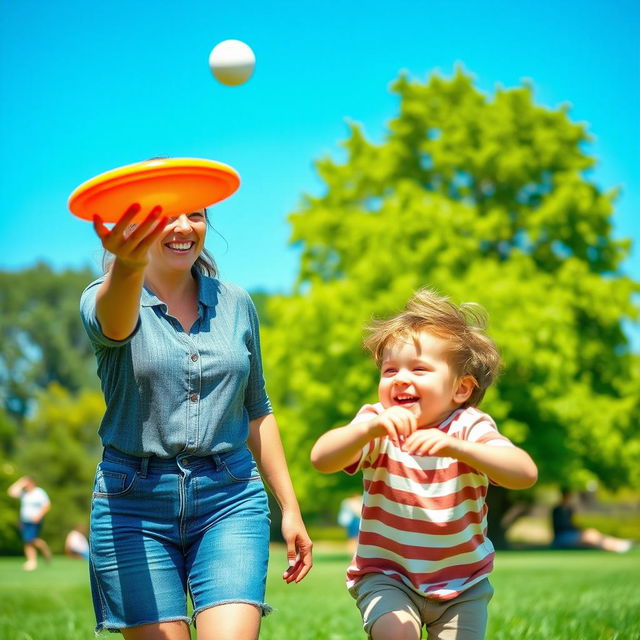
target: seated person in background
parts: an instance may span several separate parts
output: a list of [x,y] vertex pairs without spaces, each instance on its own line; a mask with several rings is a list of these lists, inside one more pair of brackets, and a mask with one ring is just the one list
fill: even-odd
[[628,551],[632,545],[631,541],[606,535],[593,528],[581,529],[573,521],[574,508],[572,504],[572,492],[564,487],[561,491],[561,502],[552,509],[553,538],[552,547],[559,549],[590,548],[595,548],[622,553]]
[[89,559],[89,544],[85,534],[86,534],[86,526],[78,525],[67,534],[64,547],[65,555],[78,558]]

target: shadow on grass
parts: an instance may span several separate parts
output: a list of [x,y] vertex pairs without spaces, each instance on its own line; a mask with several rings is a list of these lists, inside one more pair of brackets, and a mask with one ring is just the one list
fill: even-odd
[[555,552],[585,552],[604,551],[596,547],[558,547],[546,544],[520,543],[511,543],[508,547],[496,548],[499,553],[510,552],[535,551]]

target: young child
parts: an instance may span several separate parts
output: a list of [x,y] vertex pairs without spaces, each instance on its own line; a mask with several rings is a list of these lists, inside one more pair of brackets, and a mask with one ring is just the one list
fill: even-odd
[[476,408],[496,376],[500,362],[496,347],[484,333],[485,313],[477,304],[465,304],[458,307],[430,290],[420,290],[410,299],[402,313],[373,325],[365,344],[380,367],[379,403],[363,406],[350,424],[329,431],[318,439],[310,455],[315,469],[328,474],[342,469],[349,473],[364,472],[364,504],[356,554],[347,572],[347,585],[359,608],[367,634],[374,640],[419,640],[424,624],[430,640],[477,639],[484,638],[488,603],[494,591],[488,581],[495,553],[487,534],[485,499],[489,482],[513,489],[525,489],[535,484],[538,469],[528,454],[499,433],[491,417]]

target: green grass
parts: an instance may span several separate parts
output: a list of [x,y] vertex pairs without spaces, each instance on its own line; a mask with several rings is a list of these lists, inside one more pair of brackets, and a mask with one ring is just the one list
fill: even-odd
[[[620,556],[596,551],[557,552],[551,551],[499,552],[492,580],[496,592],[490,607],[490,618],[487,640],[606,640],[638,640],[640,636],[640,549]],[[29,573],[21,571],[22,560],[18,558],[0,558],[0,640],[92,640],[94,623],[87,577],[87,565],[83,561],[56,557],[51,565],[41,565],[37,571]],[[317,552],[314,569],[305,581],[297,585],[285,585],[280,578],[284,557],[283,549],[275,548],[272,557],[267,598],[276,611],[263,622],[261,640],[331,640],[364,639],[357,609],[344,587],[343,575],[348,558],[344,553]]]

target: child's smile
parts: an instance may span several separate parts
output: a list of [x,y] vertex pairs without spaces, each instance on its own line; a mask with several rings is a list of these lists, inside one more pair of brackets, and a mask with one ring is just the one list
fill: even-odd
[[393,403],[409,408],[415,405],[419,401],[419,397],[415,395],[411,394],[401,393],[397,393],[393,395]]

